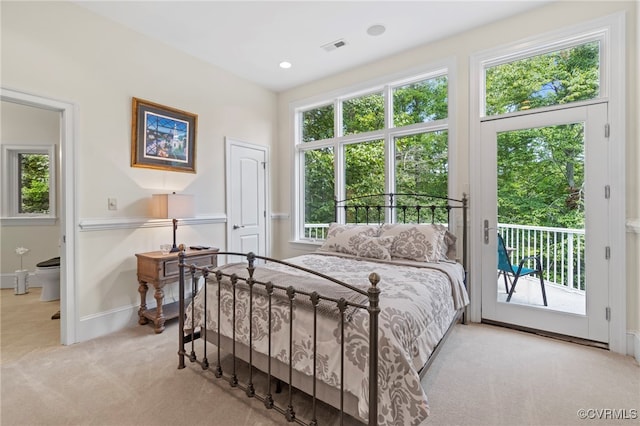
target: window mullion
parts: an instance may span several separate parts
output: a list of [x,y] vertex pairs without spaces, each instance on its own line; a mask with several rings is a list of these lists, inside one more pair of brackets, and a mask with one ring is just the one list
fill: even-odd
[[[395,189],[395,142],[390,130],[393,126],[393,98],[392,87],[388,85],[384,89],[385,103],[385,127],[384,131],[385,155],[385,189],[387,193],[393,193]],[[385,209],[385,221],[389,223],[393,222],[391,209]]]
[[[334,189],[336,199],[341,200],[345,199],[346,195],[345,184],[345,171],[344,148],[344,144],[342,140],[343,136],[343,115],[342,100],[336,99],[334,107],[334,121],[335,125],[334,132],[336,136],[334,144],[334,178],[335,182]],[[340,212],[337,220],[342,221]]]

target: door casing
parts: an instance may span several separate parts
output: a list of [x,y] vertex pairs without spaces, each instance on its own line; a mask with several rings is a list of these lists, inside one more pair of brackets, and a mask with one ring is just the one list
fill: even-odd
[[77,228],[75,218],[76,192],[75,170],[76,108],[74,104],[6,88],[1,88],[0,97],[2,101],[11,102],[37,108],[60,112],[60,147],[58,151],[60,156],[60,203],[58,212],[61,244],[60,287],[60,308],[61,312],[60,325],[60,339],[62,345],[69,345],[77,342],[77,331],[79,327],[79,320],[77,306],[75,245]]
[[560,27],[555,30],[506,43],[471,55],[469,74],[469,195],[470,214],[469,233],[470,261],[468,278],[471,298],[469,313],[470,321],[481,322],[481,278],[479,272],[481,268],[481,252],[483,240],[482,217],[478,207],[482,191],[480,179],[480,163],[476,160],[481,154],[480,136],[481,118],[484,114],[481,110],[484,81],[484,68],[487,63],[502,57],[508,57],[566,40],[590,34],[602,34],[605,46],[602,54],[606,64],[602,76],[602,92],[600,100],[608,101],[610,130],[607,161],[609,165],[611,194],[609,201],[611,213],[607,229],[611,244],[611,257],[609,261],[609,305],[611,309],[609,324],[609,350],[622,354],[633,353],[633,345],[628,344],[627,321],[627,302],[625,202],[626,191],[625,176],[626,150],[626,81],[626,16],[624,11],[588,21]]

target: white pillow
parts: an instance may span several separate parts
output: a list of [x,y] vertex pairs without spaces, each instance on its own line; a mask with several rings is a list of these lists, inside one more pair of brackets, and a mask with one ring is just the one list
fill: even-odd
[[435,225],[429,224],[384,224],[381,229],[380,236],[383,237],[391,236],[395,237],[390,253],[392,258],[399,258],[427,262],[437,262],[446,256],[446,252],[442,252],[444,245],[444,232]]
[[334,252],[357,255],[361,237],[377,237],[380,229],[378,225],[341,224],[331,223],[328,230],[327,237],[322,246],[318,249],[319,251]]

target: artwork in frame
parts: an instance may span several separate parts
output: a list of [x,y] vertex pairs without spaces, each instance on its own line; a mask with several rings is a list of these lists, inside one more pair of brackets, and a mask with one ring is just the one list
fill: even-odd
[[192,113],[154,103],[134,97],[132,104],[132,130],[131,167],[137,167],[173,171],[195,173],[197,119],[197,115]]

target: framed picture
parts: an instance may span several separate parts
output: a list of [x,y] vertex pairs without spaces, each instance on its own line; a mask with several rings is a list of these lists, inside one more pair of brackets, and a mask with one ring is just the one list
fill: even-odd
[[131,167],[137,167],[173,171],[195,173],[196,145],[197,115],[187,112],[140,99],[134,97],[132,104],[132,124]]

